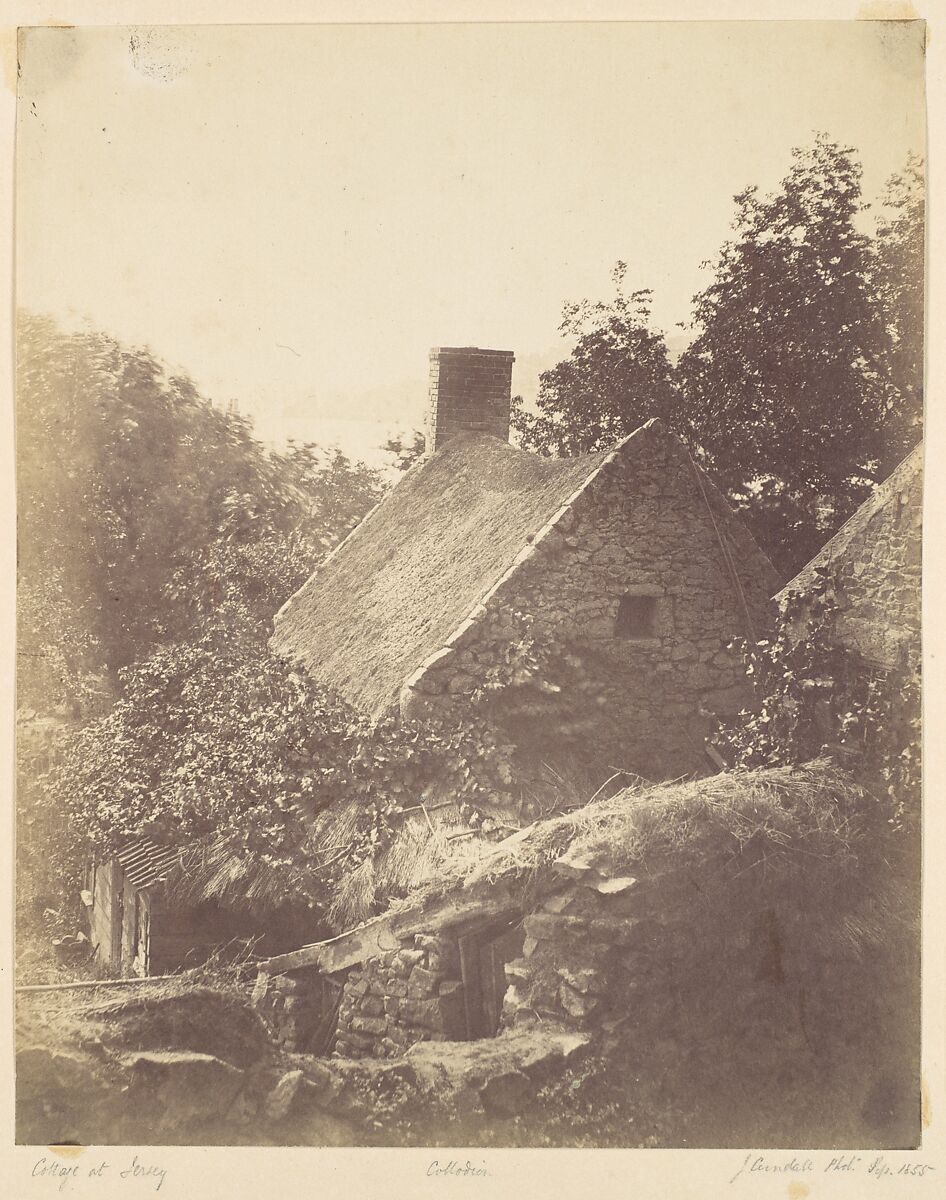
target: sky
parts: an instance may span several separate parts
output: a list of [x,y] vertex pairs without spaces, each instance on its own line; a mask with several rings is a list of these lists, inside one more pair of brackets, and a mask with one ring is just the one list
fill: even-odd
[[686,338],[680,328],[733,221],[733,196],[750,184],[771,190],[789,170],[791,147],[810,144],[819,130],[859,151],[866,197],[873,200],[911,152],[924,153],[923,26],[883,22],[627,23],[598,24],[241,26],[35,28],[21,33],[17,142],[17,300],[22,307],[93,327],[151,350],[220,403],[235,397],[267,441],[293,436],[340,442],[350,452],[366,454],[391,429],[419,423],[430,346],[472,345],[516,351],[514,389],[533,396],[538,373],[568,352],[558,332],[564,301],[607,297],[614,262],[627,261],[629,286],[653,288],[653,322],[673,339]]

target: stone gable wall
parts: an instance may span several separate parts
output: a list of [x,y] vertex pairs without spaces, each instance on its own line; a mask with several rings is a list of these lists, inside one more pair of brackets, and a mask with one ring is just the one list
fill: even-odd
[[[906,461],[883,487],[890,493],[849,537],[842,529],[837,550],[826,548],[821,576],[807,570],[787,587],[781,598],[810,595],[811,587],[821,580],[825,581],[831,594],[840,607],[833,626],[838,642],[864,655],[868,660],[884,668],[917,664],[920,656],[922,558],[922,460],[919,452]],[[804,637],[810,615],[803,604],[793,621],[796,636]]]
[[[633,450],[615,452],[590,482],[556,515],[457,633],[404,687],[401,705],[402,714],[461,711],[509,657],[509,649],[526,631],[540,645],[557,641],[568,646],[562,691],[539,700],[533,720],[508,708],[512,742],[521,746],[533,737],[540,757],[556,748],[542,743],[543,730],[555,740],[574,722],[574,738],[603,762],[657,779],[708,768],[703,741],[712,728],[710,713],[733,714],[750,698],[741,661],[726,645],[749,632],[744,609],[713,522],[725,536],[728,553],[740,580],[753,631],[761,636],[769,620],[776,583],[772,569],[741,524],[734,521],[708,483],[705,498],[684,446],[662,432],[646,427],[632,438]],[[630,594],[656,598],[652,636],[625,640],[614,633],[621,597]]]

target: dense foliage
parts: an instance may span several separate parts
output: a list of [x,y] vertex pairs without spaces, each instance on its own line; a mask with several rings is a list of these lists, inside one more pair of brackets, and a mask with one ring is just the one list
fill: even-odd
[[803,596],[792,596],[787,601],[771,638],[743,647],[748,669],[756,690],[756,707],[735,726],[723,728],[716,742],[733,765],[750,768],[801,763],[825,751],[843,763],[871,797],[873,819],[895,832],[919,829],[921,780],[919,663],[913,661],[891,671],[872,666],[860,653],[841,644],[835,636],[836,602],[823,574],[819,585]]
[[626,263],[618,262],[612,273],[616,296],[609,302],[566,304],[559,332],[576,341],[570,357],[541,374],[536,415],[517,405],[513,411],[513,424],[524,447],[546,454],[575,454],[609,447],[653,416],[674,417],[677,402],[664,335],[650,329],[651,293],[644,289],[625,294]]
[[267,626],[274,612],[308,574],[313,563],[358,520],[381,492],[378,475],[340,455],[306,446],[270,454],[254,439],[248,421],[211,405],[184,376],[169,376],[148,351],[127,349],[100,333],[65,334],[46,318],[25,316],[18,328],[19,680],[21,700],[40,709],[79,707],[92,692],[113,686],[119,670],[156,647],[203,634],[211,616],[218,624]]
[[[256,767],[276,770],[278,745],[265,757],[254,729],[254,705],[289,688],[288,672],[267,661],[265,645],[274,612],[381,494],[380,476],[337,451],[293,445],[284,453],[269,452],[254,439],[248,421],[211,405],[185,377],[170,376],[146,350],[129,350],[101,333],[65,334],[46,318],[24,316],[18,331],[19,568],[18,693],[18,863],[25,910],[31,895],[49,904],[76,891],[79,864],[90,843],[109,844],[140,821],[168,832],[210,828],[218,817],[226,828],[249,814],[260,823],[259,794],[273,778],[250,779]],[[339,736],[331,704],[323,699],[308,719],[325,721],[324,740]],[[226,792],[238,779],[246,792]]]
[[[352,709],[276,658],[256,639],[212,638],[162,649],[121,673],[121,697],[108,711],[69,738],[42,791],[52,815],[64,807],[85,841],[106,852],[127,837],[144,835],[191,849],[192,868],[208,876],[221,868],[228,872],[226,896],[262,909],[290,902],[328,907],[337,880],[396,837],[401,813],[423,802],[430,789],[446,789],[451,798],[474,807],[490,786],[502,787],[503,754],[486,725],[473,719],[461,730],[430,723],[385,721],[373,726]],[[326,844],[313,835],[313,818],[329,808],[338,814],[337,839]],[[489,754],[488,769],[471,772],[469,763]],[[65,856],[62,870],[74,873],[78,864]],[[81,857],[83,846],[76,843],[70,850]]]
[[541,376],[536,414],[518,409],[513,420],[523,444],[542,453],[571,454],[610,444],[654,415],[662,418],[689,442],[695,455],[747,521],[757,539],[786,578],[795,572],[920,439],[922,420],[924,194],[922,165],[914,159],[889,184],[873,238],[864,231],[861,167],[853,151],[821,135],[810,147],[795,149],[791,168],[774,194],[763,196],[752,186],[736,196],[732,237],[721,247],[709,285],[693,299],[691,343],[672,369],[662,335],[650,329],[650,292],[624,293],[625,264],[616,266],[617,295],[612,301],[566,305],[561,332],[575,340],[570,356]]

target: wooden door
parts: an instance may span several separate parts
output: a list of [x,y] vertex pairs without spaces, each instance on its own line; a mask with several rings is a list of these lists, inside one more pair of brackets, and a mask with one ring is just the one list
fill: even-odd
[[522,928],[517,919],[475,930],[459,939],[461,967],[467,1022],[467,1038],[474,1039],[494,1036],[499,1030],[503,999],[507,986],[504,965],[521,954],[524,937]]

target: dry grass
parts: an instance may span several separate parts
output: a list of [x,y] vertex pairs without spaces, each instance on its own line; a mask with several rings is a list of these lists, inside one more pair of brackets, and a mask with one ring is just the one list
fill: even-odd
[[[452,836],[463,828],[458,808],[452,804],[448,806],[432,806],[427,812],[411,813],[396,819],[398,832],[391,841],[340,878],[327,914],[329,922],[337,929],[344,930],[364,921],[393,899],[403,898],[416,886],[435,877],[451,854]],[[327,822],[333,818],[330,809],[324,815]]]
[[[705,911],[743,901],[758,909],[784,910],[789,923],[804,928],[812,943],[840,944],[859,954],[888,936],[898,910],[907,911],[898,901],[895,878],[878,879],[865,869],[865,861],[877,858],[862,821],[862,794],[844,771],[825,759],[800,766],[725,773],[708,778],[629,788],[557,818],[538,822],[520,835],[498,845],[469,847],[465,856],[455,855],[396,908],[428,904],[454,891],[519,884],[526,894],[555,883],[553,864],[567,851],[607,877],[628,874],[641,879],[672,876],[692,882],[692,896]],[[875,884],[884,894],[872,894]]]
[[226,908],[262,914],[276,910],[305,895],[308,874],[290,861],[273,861],[256,854],[237,855],[227,843],[221,842],[205,846],[193,846],[183,853],[180,868],[169,876],[167,883],[167,896],[180,905],[197,905],[205,903],[217,903]]
[[324,570],[317,570],[296,596],[279,621],[272,644],[278,652],[299,661],[320,681],[366,712],[378,717],[396,706],[401,685],[445,640],[508,566],[526,542],[599,465],[604,453],[559,460],[541,458],[484,434],[465,434],[450,440],[438,453],[408,473],[370,518],[344,543]]
[[181,904],[219,903],[227,908],[250,911],[262,917],[283,908],[288,903],[307,903],[311,895],[325,894],[325,919],[336,929],[343,930],[366,920],[390,899],[403,897],[411,888],[435,875],[451,851],[451,837],[465,828],[455,804],[433,801],[428,808],[393,817],[397,835],[353,868],[346,865],[345,852],[351,847],[364,823],[365,809],[355,801],[333,804],[307,819],[309,843],[320,848],[308,865],[247,853],[237,854],[225,843],[193,848],[184,854],[181,866],[168,880],[168,895]]
[[533,824],[525,835],[486,849],[481,845],[463,869],[445,869],[431,885],[444,893],[456,886],[468,886],[541,872],[569,849],[615,873],[642,867],[704,861],[708,855],[723,849],[739,852],[753,839],[770,842],[771,851],[841,856],[851,853],[852,815],[860,791],[844,771],[825,759],[799,766],[728,772],[711,777],[622,789],[610,798],[597,800],[564,815]]

